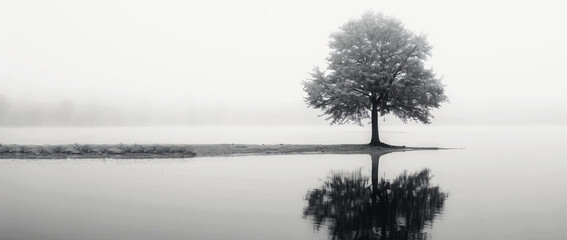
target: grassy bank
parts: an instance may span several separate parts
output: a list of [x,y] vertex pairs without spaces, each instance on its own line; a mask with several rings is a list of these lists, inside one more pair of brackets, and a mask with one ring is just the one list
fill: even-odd
[[129,158],[133,159],[146,158],[182,158],[216,156],[264,155],[275,154],[319,154],[323,153],[332,154],[361,154],[382,153],[398,151],[423,150],[433,150],[438,148],[392,148],[372,147],[368,145],[295,145],[291,144],[269,145],[218,144],[169,145],[171,144],[159,145],[123,144],[105,145],[83,144],[49,145],[4,145],[0,144],[0,158],[5,159],[54,159],[77,158]]

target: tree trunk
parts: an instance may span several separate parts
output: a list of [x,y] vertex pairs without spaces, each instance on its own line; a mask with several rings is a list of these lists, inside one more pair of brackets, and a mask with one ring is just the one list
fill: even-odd
[[372,135],[370,145],[375,146],[381,146],[382,144],[379,138],[378,125],[378,114],[377,103],[372,103],[371,115]]
[[391,145],[381,142],[379,137],[378,120],[378,113],[377,102],[373,102],[375,103],[372,103],[371,114],[372,134],[371,141],[369,145],[373,146],[377,146],[389,148],[405,148],[405,146],[397,146]]

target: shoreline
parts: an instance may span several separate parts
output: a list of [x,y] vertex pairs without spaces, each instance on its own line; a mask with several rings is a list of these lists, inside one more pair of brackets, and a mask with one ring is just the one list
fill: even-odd
[[70,144],[48,145],[36,145],[0,144],[0,159],[73,159],[96,158],[137,159],[176,158],[213,157],[249,156],[311,154],[383,154],[393,152],[399,152],[421,150],[442,150],[445,148],[423,147],[394,147],[390,148],[382,147],[374,147],[367,144],[349,144],[327,145],[305,144],[275,144],[271,145],[249,144]]

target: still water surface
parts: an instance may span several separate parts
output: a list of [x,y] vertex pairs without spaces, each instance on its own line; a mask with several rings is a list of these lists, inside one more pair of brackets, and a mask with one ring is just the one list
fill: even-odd
[[[334,235],[338,240],[371,235],[399,239],[567,239],[567,150],[564,146],[567,134],[566,127],[487,127],[397,131],[384,134],[394,144],[460,147],[464,149],[394,153],[378,157],[366,155],[305,155],[154,160],[122,160],[104,159],[82,160],[0,160],[0,239],[327,239]],[[432,179],[426,184],[418,178],[413,179],[419,186],[410,189],[409,184],[396,187],[396,178],[406,171],[410,174],[428,169]],[[373,181],[374,174],[392,184],[387,190],[385,182]],[[324,201],[312,196],[323,192]],[[447,196],[442,202],[438,201],[440,195]]]

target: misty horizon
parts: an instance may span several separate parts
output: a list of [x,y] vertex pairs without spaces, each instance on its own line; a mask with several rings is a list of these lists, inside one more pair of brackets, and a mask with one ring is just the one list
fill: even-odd
[[[0,95],[0,127],[29,127],[52,126],[68,127],[77,126],[83,127],[90,126],[248,126],[253,125],[266,126],[311,125],[324,126],[329,124],[319,111],[309,108],[302,102],[287,103],[274,106],[255,105],[251,103],[241,104],[228,103],[224,104],[216,103],[209,104],[203,103],[178,102],[157,104],[141,103],[118,103],[110,104],[77,102],[67,99],[56,101],[36,101],[32,100],[18,101],[12,101],[4,95]],[[488,106],[480,108],[470,108],[465,112],[460,112],[448,114],[443,109],[435,110],[432,125],[494,125],[507,124],[512,125],[563,124],[567,123],[567,117],[561,114],[564,109],[557,108],[550,106],[543,106],[531,109],[520,106],[508,106],[508,113],[504,114],[495,107]],[[382,126],[405,124],[401,121],[391,116],[385,116]],[[491,112],[491,118],[486,118],[487,112]],[[521,110],[532,113],[526,116]],[[413,125],[419,123],[409,122],[407,124]]]

